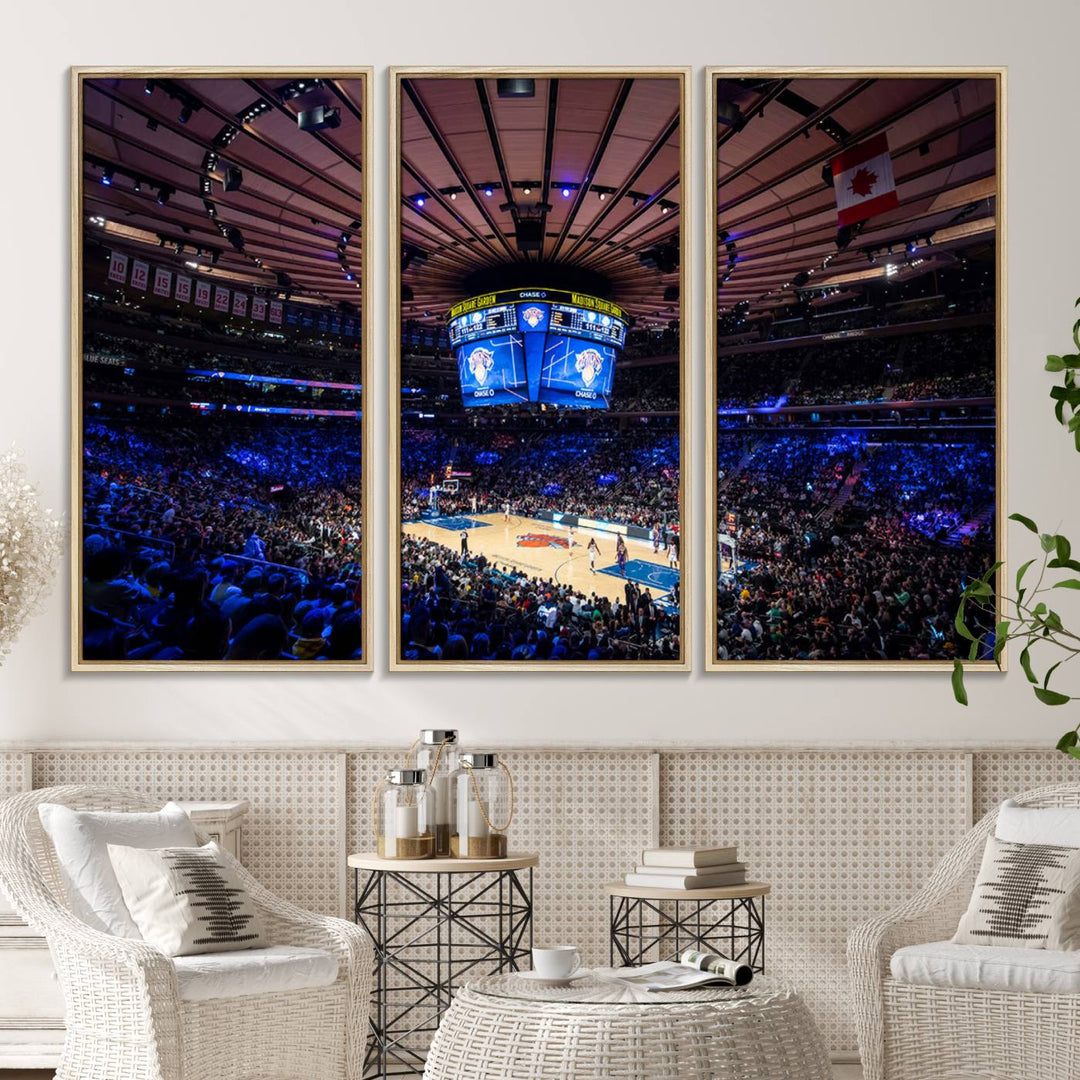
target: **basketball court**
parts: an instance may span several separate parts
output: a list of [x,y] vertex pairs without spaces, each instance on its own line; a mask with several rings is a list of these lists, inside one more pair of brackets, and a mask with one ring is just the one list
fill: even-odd
[[[625,537],[628,557],[625,578],[621,574],[616,561],[616,533],[578,527],[574,531],[574,546],[569,548],[569,530],[565,525],[512,515],[507,522],[501,512],[455,516],[438,516],[402,523],[403,534],[436,541],[454,552],[460,552],[460,534],[464,528],[468,535],[469,552],[473,555],[483,554],[490,562],[569,585],[587,595],[592,593],[612,599],[625,599],[624,583],[628,580],[649,591],[654,600],[668,596],[679,579],[680,571],[668,567],[668,551],[654,553],[651,541]],[[594,574],[590,572],[587,547],[591,537],[595,537],[600,550]]]

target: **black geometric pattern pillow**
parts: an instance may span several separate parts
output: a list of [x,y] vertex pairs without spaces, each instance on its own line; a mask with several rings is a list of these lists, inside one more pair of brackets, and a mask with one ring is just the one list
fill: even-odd
[[224,860],[221,850],[215,843],[193,848],[140,849],[109,844],[108,851],[128,909],[143,939],[169,956],[178,956],[266,947],[267,943],[258,914],[238,876]]
[[959,943],[1064,950],[1080,949],[1080,849],[1039,844],[1018,844],[991,837],[987,841],[981,866],[967,910],[960,922],[953,941]]

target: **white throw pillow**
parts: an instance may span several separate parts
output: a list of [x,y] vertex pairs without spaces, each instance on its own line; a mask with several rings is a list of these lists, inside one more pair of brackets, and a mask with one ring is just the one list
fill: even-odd
[[1080,808],[1062,807],[1036,808],[1022,806],[1010,799],[1002,803],[998,813],[995,834],[998,839],[1016,843],[1049,845],[1080,848]]
[[150,849],[108,845],[108,853],[129,912],[145,941],[171,957],[267,947],[259,915],[238,875],[226,861],[216,842],[199,847],[177,847]]
[[42,803],[39,807],[40,821],[55,850],[70,909],[79,918],[93,928],[120,937],[139,938],[139,932],[126,906],[107,851],[109,843],[140,848],[196,845],[198,841],[190,820],[182,807],[170,801],[160,812],[132,813],[96,811],[76,811],[59,804]]

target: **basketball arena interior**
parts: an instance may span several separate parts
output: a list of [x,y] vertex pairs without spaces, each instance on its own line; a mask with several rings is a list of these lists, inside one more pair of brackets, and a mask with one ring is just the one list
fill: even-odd
[[[997,105],[994,79],[934,78],[718,79],[715,84],[717,214],[716,515],[718,558],[715,661],[879,661],[952,659],[960,645],[952,622],[964,584],[987,570],[995,560],[997,447]],[[843,150],[885,137],[897,195],[879,214],[840,226],[833,162]]]
[[84,87],[82,320],[83,660],[359,662],[363,656],[361,197],[365,138],[360,80],[290,79],[87,80]]
[[401,648],[403,661],[677,661],[680,657],[680,483],[681,81],[676,78],[441,78],[400,80],[401,321],[400,392]]

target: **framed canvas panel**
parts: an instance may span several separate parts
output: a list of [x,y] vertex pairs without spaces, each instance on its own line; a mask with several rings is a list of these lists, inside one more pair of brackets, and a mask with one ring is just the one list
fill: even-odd
[[1004,70],[745,70],[707,69],[707,296],[706,447],[707,462],[706,668],[710,670],[920,670],[949,667],[969,646],[955,632],[954,619],[963,588],[1004,556],[1005,444],[1005,75]]
[[688,255],[689,69],[398,69],[391,71],[391,287],[390,660],[391,670],[689,670],[689,592],[680,587],[688,561],[689,365]]
[[370,429],[370,267],[371,69],[78,68],[72,76],[72,522],[72,665],[74,670],[371,670],[369,563]]

